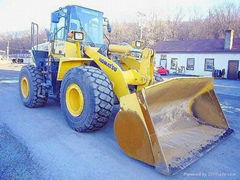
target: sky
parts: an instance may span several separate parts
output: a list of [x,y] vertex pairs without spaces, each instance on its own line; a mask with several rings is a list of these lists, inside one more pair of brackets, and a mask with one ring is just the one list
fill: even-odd
[[118,22],[127,21],[137,21],[137,12],[141,12],[147,15],[147,16],[153,13],[157,14],[160,18],[165,18],[170,16],[176,13],[181,9],[183,10],[185,19],[192,16],[193,12],[197,12],[201,16],[207,13],[208,9],[212,7],[217,6],[225,2],[239,2],[239,0],[118,0],[120,1],[112,0],[0,0],[0,33],[5,32],[17,31],[26,30],[30,29],[31,22],[35,22],[39,24],[40,28],[49,28],[50,24],[50,14],[54,11],[61,7],[68,5],[79,5],[102,11],[106,17],[108,17],[110,21]]

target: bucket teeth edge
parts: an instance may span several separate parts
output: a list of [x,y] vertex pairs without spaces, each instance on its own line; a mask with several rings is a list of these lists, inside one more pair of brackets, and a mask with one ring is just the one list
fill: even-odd
[[182,170],[189,166],[200,158],[205,154],[211,150],[216,146],[222,141],[224,140],[231,135],[234,131],[233,129],[229,128],[225,131],[225,132],[214,141],[213,141],[200,149],[196,152],[194,153],[192,157],[190,157],[186,158],[181,161],[183,163],[179,163],[179,165],[174,167],[173,168],[170,164],[166,165],[165,163],[162,163],[155,165],[155,169],[162,174],[167,175],[174,175],[178,173]]

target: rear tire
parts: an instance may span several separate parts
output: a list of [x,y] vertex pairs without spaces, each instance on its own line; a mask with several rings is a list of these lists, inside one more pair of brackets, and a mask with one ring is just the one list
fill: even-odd
[[155,83],[159,82],[164,81],[162,77],[159,73],[154,71],[154,75]]
[[[94,67],[88,66],[82,66],[71,69],[65,76],[62,82],[60,94],[61,106],[63,112],[70,127],[79,132],[85,132],[97,130],[103,127],[108,121],[112,113],[113,106],[114,102],[114,96],[111,83],[105,73],[99,69]],[[80,100],[83,99],[82,102],[77,102],[72,99],[74,101],[70,102],[72,98],[69,98],[68,89],[72,87],[76,87],[81,95],[81,99],[77,94],[76,98]],[[69,104],[77,104],[76,107],[84,106],[79,112],[79,114],[73,114],[72,110]],[[76,108],[77,110],[80,108]]]
[[20,72],[19,81],[19,89],[20,95],[24,105],[27,107],[32,108],[40,107],[45,105],[47,101],[48,97],[47,96],[43,97],[39,97],[38,94],[41,89],[41,85],[44,81],[44,77],[40,70],[35,67],[36,66],[30,65],[26,65],[28,66],[23,66]]

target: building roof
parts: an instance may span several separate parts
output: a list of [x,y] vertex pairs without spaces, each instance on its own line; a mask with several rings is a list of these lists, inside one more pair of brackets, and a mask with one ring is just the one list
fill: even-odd
[[197,40],[193,40],[175,41],[160,41],[156,44],[154,48],[157,53],[204,53],[233,53],[240,52],[240,38],[234,38],[233,43],[233,48],[230,50],[225,50],[224,47],[225,40],[223,39],[213,39]]

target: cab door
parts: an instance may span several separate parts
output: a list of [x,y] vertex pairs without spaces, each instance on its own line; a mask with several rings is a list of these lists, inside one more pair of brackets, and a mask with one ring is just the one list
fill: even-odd
[[64,8],[53,13],[52,15],[53,17],[53,14],[58,17],[58,19],[57,21],[53,21],[52,19],[51,26],[51,32],[52,36],[51,47],[51,51],[53,55],[58,56],[65,56],[65,44],[67,37],[67,10],[68,9]]

